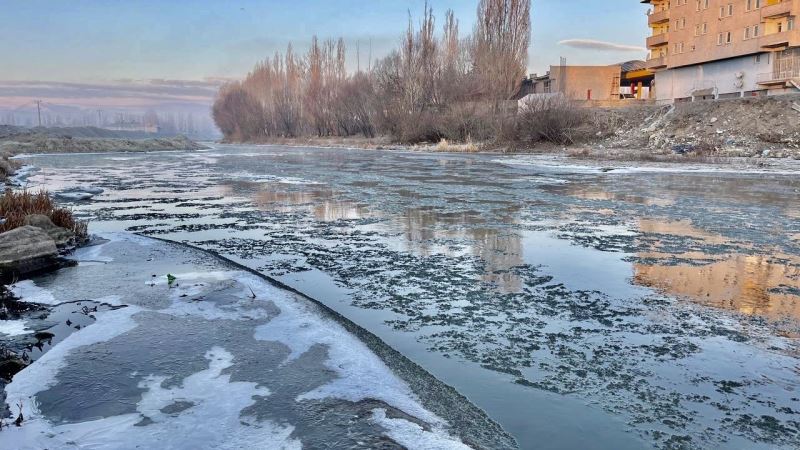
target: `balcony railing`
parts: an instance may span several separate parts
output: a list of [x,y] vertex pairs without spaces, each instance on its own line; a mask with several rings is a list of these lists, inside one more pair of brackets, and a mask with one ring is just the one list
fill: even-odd
[[668,22],[670,19],[670,10],[662,10],[651,13],[648,17],[648,24],[653,25]]
[[648,48],[651,48],[666,45],[668,44],[669,37],[668,34],[670,33],[662,33],[657,35],[651,36],[647,38],[647,44]]
[[646,64],[646,68],[651,70],[665,68],[667,67],[667,56],[660,56],[658,57],[654,57],[647,60]]
[[793,79],[800,79],[800,64],[798,66],[790,69],[759,74],[757,76],[757,82],[760,84],[782,84]]
[[798,4],[797,0],[784,0],[780,2],[769,6],[764,6],[761,10],[761,14],[763,19],[768,19],[781,17],[791,15],[793,8],[797,8]]
[[781,49],[790,45],[790,43],[796,42],[800,37],[799,30],[792,30],[788,31],[784,31],[779,33],[768,34],[759,38],[759,44],[762,48],[769,49]]

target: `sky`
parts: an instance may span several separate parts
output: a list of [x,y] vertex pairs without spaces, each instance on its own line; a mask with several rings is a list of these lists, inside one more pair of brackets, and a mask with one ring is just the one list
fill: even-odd
[[[207,102],[222,81],[243,77],[255,63],[292,43],[301,52],[315,33],[321,38],[343,37],[347,44],[350,69],[357,67],[356,43],[360,41],[361,67],[368,65],[370,41],[374,60],[384,55],[399,43],[410,12],[417,22],[425,0],[48,0],[0,0],[0,109],[37,97],[89,107],[109,104],[152,105],[161,102]],[[532,0],[532,41],[529,72],[543,73],[563,55],[570,64],[609,64],[645,57],[644,43],[648,30],[644,14],[647,9],[636,0]],[[478,0],[429,0],[440,26],[446,9],[454,9],[464,35],[472,29]]]

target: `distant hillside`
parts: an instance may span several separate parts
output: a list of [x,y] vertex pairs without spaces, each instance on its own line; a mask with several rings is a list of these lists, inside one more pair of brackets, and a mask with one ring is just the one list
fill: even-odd
[[128,132],[107,130],[95,127],[48,128],[41,127],[33,128],[26,128],[14,126],[0,125],[0,155],[8,155],[46,153],[104,152],[113,151],[129,152],[167,150],[194,150],[207,148],[183,136],[163,137],[154,137],[145,133]]
[[91,126],[85,127],[39,127],[29,128],[7,125],[0,125],[0,139],[6,139],[11,137],[24,136],[35,136],[59,138],[89,138],[112,139],[150,139],[156,137],[164,137],[143,132],[127,131],[115,131]]

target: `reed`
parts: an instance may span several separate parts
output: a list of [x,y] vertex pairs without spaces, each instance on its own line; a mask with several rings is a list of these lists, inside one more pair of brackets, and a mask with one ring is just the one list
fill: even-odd
[[48,216],[55,225],[73,231],[79,239],[86,238],[88,234],[87,223],[75,219],[72,210],[58,207],[53,201],[49,193],[45,189],[37,192],[23,191],[16,192],[8,188],[0,199],[0,217],[6,220],[0,226],[0,232],[5,232],[23,226],[26,215],[38,214]]

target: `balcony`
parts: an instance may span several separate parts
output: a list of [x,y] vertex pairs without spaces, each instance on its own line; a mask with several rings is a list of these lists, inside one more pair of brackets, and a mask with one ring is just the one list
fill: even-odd
[[662,10],[660,11],[654,12],[648,16],[648,24],[652,26],[653,25],[664,23],[670,21],[670,10]]
[[759,44],[762,49],[772,51],[782,50],[792,45],[796,45],[800,39],[800,34],[798,34],[799,30],[790,30],[792,31],[787,31],[765,35],[759,38]]
[[651,36],[647,38],[647,47],[652,48],[667,45],[668,43],[668,33],[662,33],[657,35]]
[[793,8],[797,6],[797,2],[792,0],[785,0],[768,6],[764,6],[761,10],[762,19],[773,19],[787,16],[791,15]]
[[648,59],[646,63],[646,68],[651,70],[662,69],[667,67],[667,56],[659,56],[661,57],[656,57]]
[[790,69],[765,73],[757,75],[757,83],[763,85],[783,85],[794,79],[800,79],[800,64],[798,66]]

